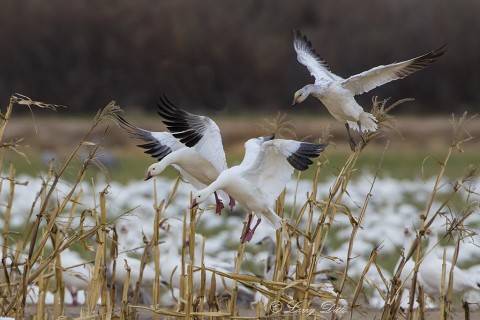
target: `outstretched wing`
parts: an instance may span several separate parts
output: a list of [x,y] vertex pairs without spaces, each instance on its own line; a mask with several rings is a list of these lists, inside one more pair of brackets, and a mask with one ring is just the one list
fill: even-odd
[[367,71],[352,76],[345,80],[342,84],[343,87],[349,90],[355,95],[363,93],[371,90],[386,83],[399,79],[401,79],[417,71],[429,66],[445,53],[444,45],[438,49],[412,59],[401,62],[378,66]]
[[311,74],[314,78],[315,76],[316,82],[324,80],[333,81],[344,80],[340,77],[331,72],[327,64],[315,51],[312,46],[310,41],[297,30],[293,29],[293,42],[294,48],[297,54],[297,60],[302,64],[307,67]]
[[214,167],[220,172],[227,168],[226,159],[221,137],[220,130],[214,121],[205,116],[197,115],[187,112],[179,108],[172,103],[164,96],[158,104],[159,111],[158,112],[164,119],[163,121],[172,134],[188,147],[192,147],[207,160],[211,162]]
[[245,150],[245,154],[241,164],[239,165],[245,168],[250,168],[257,160],[260,150],[261,150],[261,146],[264,142],[269,141],[274,139],[274,135],[270,135],[272,136],[268,136],[262,137],[249,139],[244,145]]
[[145,149],[145,152],[155,158],[159,161],[172,152],[180,149],[186,147],[169,132],[154,132],[142,129],[135,126],[130,123],[122,117],[120,115],[116,115],[118,120],[118,124],[128,133],[134,138],[145,141],[145,143],[137,145],[141,148]]
[[248,170],[248,176],[255,184],[259,186],[272,197],[272,200],[276,199],[285,187],[290,179],[294,169],[302,171],[306,170],[309,165],[314,162],[310,159],[317,157],[323,151],[326,146],[322,144],[309,143],[292,140],[276,139],[263,142],[257,155],[256,160],[252,164]]

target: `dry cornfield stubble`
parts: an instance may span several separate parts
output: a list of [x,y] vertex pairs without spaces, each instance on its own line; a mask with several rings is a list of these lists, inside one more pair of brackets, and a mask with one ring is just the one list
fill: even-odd
[[[474,189],[477,176],[477,167],[466,167],[463,176],[454,177],[455,181],[446,181],[445,172],[452,157],[459,157],[471,138],[469,118],[465,115],[451,120],[447,146],[438,166],[429,193],[415,214],[416,240],[402,255],[401,263],[391,276],[385,274],[382,264],[382,242],[372,247],[363,263],[359,265],[355,246],[360,243],[360,232],[369,229],[368,220],[375,206],[376,184],[383,165],[382,156],[371,164],[371,174],[363,184],[363,195],[359,202],[351,203],[349,190],[357,173],[358,161],[367,150],[374,147],[376,135],[367,135],[367,148],[349,152],[325,190],[319,190],[320,178],[325,174],[329,156],[319,158],[307,183],[310,187],[303,195],[296,188],[292,193],[283,192],[276,203],[276,213],[288,219],[291,227],[273,234],[275,247],[269,276],[243,271],[248,257],[255,254],[252,244],[235,244],[236,255],[231,260],[232,270],[213,268],[206,264],[209,243],[194,236],[205,219],[213,220],[221,218],[199,209],[187,209],[189,203],[188,194],[180,195],[182,183],[178,178],[168,191],[157,181],[147,189],[149,196],[138,200],[151,211],[149,229],[132,237],[141,238],[142,246],[136,250],[136,260],[124,260],[124,245],[131,240],[128,234],[135,227],[126,223],[126,231],[120,228],[123,219],[135,212],[137,199],[126,199],[129,208],[113,208],[108,198],[123,198],[114,183],[99,177],[88,180],[85,175],[97,164],[98,152],[111,146],[132,143],[116,130],[112,116],[122,110],[113,102],[101,109],[85,131],[63,140],[62,150],[71,149],[61,165],[53,162],[42,175],[39,185],[17,172],[15,163],[6,163],[3,158],[12,152],[28,158],[28,149],[20,147],[23,142],[4,138],[7,127],[16,120],[11,118],[13,107],[24,106],[56,109],[60,107],[31,100],[21,95],[13,95],[1,116],[0,136],[2,157],[2,174],[0,189],[2,198],[2,262],[0,316],[25,317],[35,313],[37,319],[57,318],[63,315],[85,319],[94,317],[127,319],[176,317],[199,318],[258,318],[266,316],[305,319],[314,316],[318,318],[360,318],[365,311],[370,316],[385,319],[403,318],[415,319],[429,313],[427,298],[417,299],[419,284],[417,277],[424,252],[422,244],[425,233],[435,226],[443,226],[443,240],[454,244],[453,263],[466,240],[478,226],[469,224],[471,217],[478,215],[478,200]],[[88,266],[84,304],[79,308],[70,308],[66,301],[67,271],[61,254],[72,249],[92,258]],[[176,235],[178,264],[174,270],[179,280],[176,288],[172,287],[174,276],[161,277],[162,270],[168,263],[162,245],[173,219],[166,213],[173,210],[182,221]],[[470,304],[458,305],[458,298],[448,277],[450,270],[444,270],[443,295],[435,301],[437,318],[448,319],[454,310],[465,315],[470,311]],[[36,195],[19,229],[14,206],[20,186],[39,186],[29,192]],[[406,308],[401,308],[404,283],[398,280],[405,262],[415,260],[410,302]],[[347,233],[344,257],[330,256],[325,250],[337,232]],[[392,104],[381,101],[374,103],[374,112],[383,126],[389,125],[391,118],[385,113]],[[295,131],[300,138],[314,132],[321,124],[295,119],[302,124]],[[246,140],[235,136],[235,127],[226,120],[225,141]],[[73,162],[82,147],[88,151],[80,166],[73,166]],[[320,269],[319,264],[325,261],[342,262],[333,270]],[[228,291],[230,299],[215,294],[225,287],[229,279],[234,280]],[[375,311],[368,311],[369,301],[374,296],[379,299]],[[36,120],[39,131],[46,132],[44,120]],[[175,207],[174,200],[183,202],[183,210]],[[252,298],[246,302],[241,299],[246,291]],[[429,126],[424,125],[419,128],[422,136]],[[63,178],[67,173],[72,177],[67,182]],[[299,189],[301,180],[299,175],[296,182]],[[346,223],[337,228],[342,218]],[[105,174],[108,168],[100,164]],[[38,151],[43,147],[31,145]],[[384,229],[390,227],[385,220]],[[435,138],[442,140],[443,133]],[[34,287],[37,293],[31,297]]]

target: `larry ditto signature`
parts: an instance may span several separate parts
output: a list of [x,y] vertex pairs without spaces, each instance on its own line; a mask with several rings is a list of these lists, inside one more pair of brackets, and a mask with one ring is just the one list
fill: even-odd
[[[326,301],[321,304],[318,310],[314,308],[303,308],[301,301],[291,301],[290,303],[286,304],[286,308],[283,313],[294,314],[304,314],[308,316],[315,314],[315,312],[322,314],[328,313],[343,314],[347,312],[346,306],[339,306],[335,307],[335,303],[330,301]],[[273,301],[270,307],[271,313],[280,313],[283,309],[283,303],[279,301]]]

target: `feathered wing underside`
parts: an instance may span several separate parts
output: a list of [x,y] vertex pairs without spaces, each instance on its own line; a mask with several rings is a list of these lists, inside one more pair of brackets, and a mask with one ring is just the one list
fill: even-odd
[[313,163],[310,159],[318,156],[325,147],[325,145],[301,142],[292,140],[274,139],[275,140],[266,141],[262,144],[255,160],[248,171],[248,178],[256,185],[261,186],[262,190],[267,192],[273,201],[277,198],[291,178],[294,169],[303,171],[307,169],[309,165]]
[[265,136],[267,137],[254,138],[250,139],[244,144],[245,150],[245,154],[241,164],[242,167],[247,168],[251,167],[257,160],[258,154],[260,151],[261,145],[265,142],[274,139],[274,135],[270,136]]
[[297,54],[297,60],[306,67],[315,78],[317,82],[324,80],[332,81],[343,80],[342,78],[335,74],[331,72],[325,60],[320,57],[313,48],[310,41],[297,30],[293,29],[293,34],[294,38],[293,42],[294,48]]
[[[267,202],[273,205],[274,202],[284,188],[294,170],[288,163],[288,162],[284,156],[280,156],[269,148],[265,148],[264,144],[269,142],[259,139],[251,139],[246,144],[246,152],[244,160],[241,165],[245,167],[244,174],[244,178],[252,183],[252,185],[259,186],[263,192],[262,196],[266,198],[268,194]],[[247,156],[249,157],[249,162],[244,162]]]
[[145,141],[145,143],[137,145],[145,150],[145,152],[160,161],[166,156],[171,153],[185,147],[185,146],[176,139],[171,133],[167,132],[153,132],[139,128],[133,125],[126,120],[122,116],[117,115],[118,122],[121,127],[134,138]]
[[176,138],[177,138],[188,147],[192,147],[206,159],[210,161],[215,168],[220,172],[227,168],[226,159],[221,137],[220,130],[214,121],[207,117],[189,113],[177,107],[164,96],[158,105],[159,110],[158,113],[164,118],[163,122]]
[[367,71],[354,75],[343,81],[342,86],[350,91],[355,95],[370,91],[371,90],[386,83],[399,79],[401,79],[417,71],[429,66],[445,53],[444,45],[438,49],[412,59],[401,62],[378,66]]

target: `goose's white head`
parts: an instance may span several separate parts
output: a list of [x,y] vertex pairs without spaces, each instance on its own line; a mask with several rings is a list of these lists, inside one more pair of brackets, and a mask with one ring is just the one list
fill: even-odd
[[212,193],[213,192],[210,192],[205,189],[202,190],[200,190],[193,194],[193,198],[190,209],[191,208],[193,208],[204,202]]
[[264,238],[255,244],[260,245],[275,246],[275,242],[273,240],[271,236],[265,236]]
[[147,169],[147,173],[145,177],[144,181],[146,181],[157,175],[161,174],[164,170],[165,169],[163,164],[160,162],[158,162],[153,164]]
[[303,88],[295,92],[294,97],[294,101],[293,99],[292,106],[294,106],[302,102],[310,95],[310,90],[307,89],[307,87],[303,87]]

